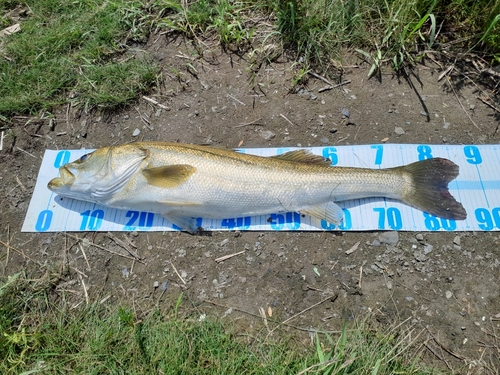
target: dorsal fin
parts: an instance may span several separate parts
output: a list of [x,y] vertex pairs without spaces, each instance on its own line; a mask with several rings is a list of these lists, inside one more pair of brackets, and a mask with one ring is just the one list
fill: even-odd
[[318,155],[314,154],[307,150],[301,149],[287,152],[276,156],[272,156],[272,158],[290,161],[301,163],[312,164],[326,166],[331,166],[331,160]]
[[173,188],[187,181],[187,180],[196,170],[196,168],[190,165],[184,164],[176,164],[167,166],[155,167],[144,169],[142,172],[148,183],[150,185],[162,188]]

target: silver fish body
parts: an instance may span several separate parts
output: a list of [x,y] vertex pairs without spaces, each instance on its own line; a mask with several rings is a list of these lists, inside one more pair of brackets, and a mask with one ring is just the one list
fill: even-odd
[[446,159],[436,158],[399,167],[382,170],[359,168],[331,167],[329,160],[302,150],[294,151],[275,157],[266,158],[209,147],[158,142],[144,142],[102,148],[60,168],[60,176],[50,181],[48,187],[58,194],[72,198],[104,204],[110,207],[154,212],[164,216],[183,229],[193,232],[197,230],[195,217],[222,218],[261,215],[277,212],[300,212],[337,224],[342,220],[343,212],[334,202],[369,197],[384,197],[396,199],[440,217],[455,219],[466,219],[465,209],[448,193],[447,184],[458,175],[458,166]]

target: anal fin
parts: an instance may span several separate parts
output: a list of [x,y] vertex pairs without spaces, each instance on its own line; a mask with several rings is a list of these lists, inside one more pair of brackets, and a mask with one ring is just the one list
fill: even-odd
[[340,206],[332,202],[328,202],[326,203],[317,205],[309,207],[308,208],[299,210],[300,213],[306,214],[311,216],[334,224],[335,225],[339,225],[343,218],[344,213]]

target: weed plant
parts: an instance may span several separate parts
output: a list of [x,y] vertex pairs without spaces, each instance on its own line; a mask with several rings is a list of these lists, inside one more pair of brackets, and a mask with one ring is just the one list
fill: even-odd
[[127,43],[136,40],[141,40],[147,32],[147,24],[140,21],[143,13],[142,2],[135,0],[118,0],[111,2],[103,2],[95,0],[77,1],[53,0],[28,0],[24,1],[2,1],[0,8],[24,7],[28,10],[26,19],[21,21],[21,31],[0,40],[0,114],[5,115],[24,112],[33,113],[52,106],[70,101],[89,106],[114,107],[128,103],[155,83],[157,68],[146,55],[136,56],[128,52]]
[[[344,51],[357,51],[361,57],[371,64],[370,75],[379,72],[382,64],[389,62],[396,69],[422,58],[427,51],[443,49],[477,53],[491,58],[491,62],[500,61],[500,0],[480,0],[475,2],[456,0],[446,2],[435,0],[368,0],[364,1],[306,0],[193,0],[189,1],[173,0],[118,0],[103,2],[96,0],[75,1],[55,0],[0,0],[1,27],[7,27],[14,22],[7,14],[16,7],[26,9],[25,16],[20,20],[21,31],[9,36],[0,37],[0,119],[18,113],[33,113],[67,102],[93,107],[112,108],[129,103],[141,94],[156,85],[158,68],[145,53],[131,51],[130,44],[144,42],[151,30],[168,29],[186,34],[193,38],[216,38],[224,48],[238,53],[250,50],[257,51],[260,61],[273,60],[279,55],[280,46],[292,51],[299,71],[306,72],[312,67],[327,74],[342,66]],[[259,27],[259,36],[254,34]]]
[[[314,333],[315,346],[306,346],[288,338],[290,334],[281,333],[270,341],[267,332],[238,336],[229,322],[207,318],[202,313],[192,314],[193,309],[185,309],[182,293],[170,309],[163,311],[156,309],[140,317],[128,306],[117,307],[107,302],[80,303],[78,307],[70,307],[75,301],[70,303],[62,291],[57,299],[54,291],[58,278],[30,280],[20,273],[0,281],[0,374],[38,373],[49,374],[237,374],[386,374],[439,374],[438,370],[424,368],[409,348],[416,348],[415,341],[408,340],[413,330],[405,331],[400,325],[390,330],[375,330],[370,327],[370,318],[345,325],[339,335]],[[278,328],[279,322],[268,318],[268,323]]]

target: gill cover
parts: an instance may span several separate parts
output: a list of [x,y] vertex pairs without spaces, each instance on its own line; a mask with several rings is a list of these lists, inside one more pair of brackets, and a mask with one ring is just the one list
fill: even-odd
[[138,169],[142,163],[149,155],[149,150],[133,145],[123,145],[121,146],[107,147],[99,149],[61,167],[60,170],[60,177],[51,180],[48,185],[49,189],[61,195],[72,198],[96,202],[106,201],[123,188]]

